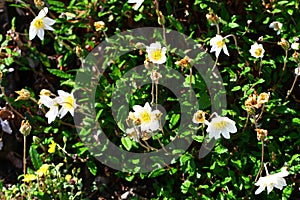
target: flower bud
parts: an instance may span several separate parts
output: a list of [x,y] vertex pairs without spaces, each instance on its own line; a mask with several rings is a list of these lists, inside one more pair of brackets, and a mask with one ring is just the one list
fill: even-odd
[[290,45],[288,41],[283,38],[282,37],[280,42],[278,42],[278,46],[279,44],[286,52],[290,47]]
[[21,126],[19,130],[24,136],[28,136],[30,133],[32,128],[29,122],[27,121],[29,120],[23,120],[21,124]]
[[33,142],[34,144],[38,144],[42,141],[41,140],[39,137],[35,136],[33,136]]
[[206,14],[206,17],[209,22],[211,25],[215,25],[219,23],[220,19],[219,18],[216,14],[212,13],[208,13],[210,14]]
[[295,51],[292,56],[295,62],[298,64],[300,63],[300,57],[299,53]]

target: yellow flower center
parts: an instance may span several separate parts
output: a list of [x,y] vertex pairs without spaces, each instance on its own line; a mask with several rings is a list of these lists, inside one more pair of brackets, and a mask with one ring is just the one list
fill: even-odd
[[224,46],[225,42],[224,40],[218,40],[220,41],[216,41],[218,42],[216,43],[219,48],[222,48]]
[[44,28],[44,26],[43,19],[36,19],[34,23],[34,27],[37,29]]
[[151,121],[151,117],[149,112],[145,110],[145,112],[144,110],[141,114],[141,121],[147,123],[149,123]]
[[162,59],[162,53],[161,49],[157,49],[153,51],[152,52],[151,57],[152,55],[153,60],[157,61]]
[[261,48],[257,48],[255,51],[255,55],[257,56],[261,56],[262,52],[262,49]]
[[74,100],[72,97],[73,96],[69,96],[65,98],[65,103],[64,101],[65,105],[64,106],[68,109],[72,109],[73,108]]
[[226,127],[227,126],[227,122],[225,121],[218,121],[220,122],[215,122],[214,125],[215,129],[220,130]]

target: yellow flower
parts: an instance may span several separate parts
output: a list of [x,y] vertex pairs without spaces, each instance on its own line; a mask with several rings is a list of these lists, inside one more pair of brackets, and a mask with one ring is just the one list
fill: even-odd
[[51,153],[55,153],[56,144],[52,139],[51,144],[49,144],[49,147],[48,152]]
[[16,99],[15,100],[15,101],[22,100],[29,100],[30,98],[30,92],[29,91],[25,89],[21,89],[20,91],[14,91],[20,96]]
[[65,177],[65,181],[66,180],[69,182],[71,180],[72,176],[69,174],[68,173]]
[[43,177],[42,176],[47,174],[49,168],[49,164],[43,164],[36,172],[36,173],[39,177]]
[[25,182],[29,182],[35,180],[36,178],[37,177],[33,174],[25,174],[24,177],[23,181]]

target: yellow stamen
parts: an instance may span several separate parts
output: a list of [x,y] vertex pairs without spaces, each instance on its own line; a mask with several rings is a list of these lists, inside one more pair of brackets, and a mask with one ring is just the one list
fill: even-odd
[[151,55],[154,60],[156,60],[156,61],[161,59],[162,57],[162,53],[161,49],[157,49],[151,52],[153,53]]
[[44,28],[44,26],[43,19],[36,19],[34,23],[34,27],[37,29]]

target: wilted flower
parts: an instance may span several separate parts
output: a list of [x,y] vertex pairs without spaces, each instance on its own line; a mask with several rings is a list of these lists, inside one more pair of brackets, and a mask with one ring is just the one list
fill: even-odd
[[21,134],[25,135],[23,136],[28,136],[30,133],[32,128],[28,120],[23,120],[21,124],[21,126],[19,130]]
[[133,108],[135,117],[139,119],[141,123],[141,129],[142,133],[144,131],[151,132],[155,131],[159,129],[159,122],[157,118],[157,110],[152,111],[152,110],[148,102],[143,107],[139,105],[134,105]]
[[146,46],[146,51],[148,55],[149,61],[150,61],[156,64],[162,64],[166,62],[166,47],[164,47],[162,48],[160,43],[159,42],[155,42],[155,43],[150,44],[150,46]]
[[32,174],[25,174],[23,180],[25,182],[30,182],[36,179],[36,175]]
[[70,112],[71,115],[74,116],[74,111],[77,106],[76,101],[74,98],[73,94],[68,93],[63,91],[64,90],[58,90],[58,92],[59,96],[56,99],[58,103],[58,104],[62,106],[60,110],[59,111],[58,116],[59,114],[60,118],[64,117],[67,113],[68,112]]
[[48,118],[48,122],[49,124],[54,121],[58,114],[59,105],[56,99],[53,99],[48,96],[44,95],[41,95],[40,97],[39,104],[42,104],[48,108],[49,108],[49,110],[46,114],[46,115],[44,116]]
[[184,58],[180,60],[175,62],[175,64],[183,68],[191,68],[191,64],[189,63],[191,63],[191,59],[187,56],[184,57]]
[[31,22],[29,30],[29,40],[31,40],[37,35],[42,41],[44,38],[44,30],[49,30],[53,31],[55,30],[51,27],[55,22],[56,21],[50,18],[46,17],[46,15],[48,12],[48,8],[46,7],[39,12],[38,16],[34,18],[35,19]]
[[264,49],[262,44],[254,43],[255,44],[251,45],[251,49],[250,50],[251,55],[256,58],[262,58],[264,55],[265,50]]
[[216,57],[219,57],[219,55],[222,49],[223,49],[224,53],[228,56],[229,56],[229,52],[228,51],[225,43],[225,39],[220,35],[216,35],[215,37],[211,38],[210,43],[210,44],[212,47],[210,51],[211,52],[215,52]]
[[295,51],[292,56],[295,62],[299,64],[300,62],[300,57],[299,53]]
[[192,123],[198,123],[196,124],[208,122],[205,118],[205,112],[201,110],[199,110],[195,113],[194,113],[192,121],[194,122]]
[[15,101],[22,100],[29,100],[30,98],[30,92],[26,89],[22,89],[19,91],[14,91],[19,95],[17,99],[15,99]]
[[282,168],[281,172],[273,174],[270,175],[267,170],[266,166],[265,165],[266,173],[267,175],[264,177],[260,177],[258,181],[254,184],[257,186],[259,186],[259,187],[255,192],[256,195],[261,193],[261,192],[265,190],[266,186],[267,188],[267,192],[268,194],[272,191],[274,187],[279,189],[282,190],[284,185],[285,186],[286,186],[286,182],[284,178],[282,177],[285,177],[289,175],[289,172],[288,172],[286,167]]
[[135,128],[128,128],[127,130],[126,128],[126,133],[129,137],[137,142],[138,142],[138,141],[141,136],[140,135]]
[[264,92],[260,94],[257,99],[257,102],[259,105],[267,103],[269,100],[269,96],[271,96],[267,93]]
[[276,32],[277,30],[277,35],[279,35],[282,29],[283,24],[277,21],[272,22],[269,26],[269,28],[273,28]]
[[51,139],[51,144],[49,144],[49,147],[48,152],[51,153],[55,153],[56,143],[52,140]]
[[143,4],[144,0],[128,0],[128,3],[133,3],[135,4],[131,7],[135,10],[138,10],[141,5]]
[[158,83],[158,80],[163,77],[162,76],[159,72],[158,72],[155,70],[154,69],[151,73],[150,77],[153,82]]
[[94,26],[96,30],[96,31],[100,31],[104,30],[105,26],[105,23],[102,21],[96,21],[98,22],[94,22]]
[[257,133],[257,139],[260,141],[264,140],[264,138],[268,135],[268,131],[264,129],[255,129],[255,130]]
[[220,20],[219,21],[219,17],[215,14],[213,13],[210,13],[206,14],[206,17],[209,22],[211,25],[212,26],[218,24]]
[[36,7],[40,8],[44,6],[44,2],[41,0],[34,0],[34,3]]
[[216,117],[212,119],[208,126],[206,130],[209,134],[209,137],[212,138],[214,137],[216,139],[220,138],[221,133],[222,134],[224,138],[228,139],[230,138],[230,134],[228,133],[236,133],[237,131],[237,129],[235,125],[235,121],[232,120],[227,117],[217,116]]

